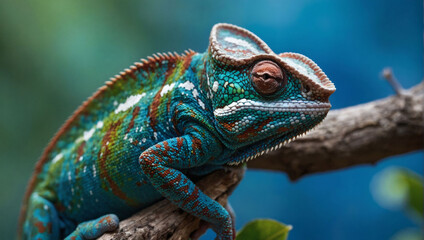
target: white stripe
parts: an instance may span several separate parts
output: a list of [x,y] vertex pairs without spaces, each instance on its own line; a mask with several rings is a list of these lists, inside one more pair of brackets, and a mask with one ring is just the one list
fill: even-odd
[[171,83],[173,84],[168,84],[164,85],[164,87],[162,89],[161,94],[160,92],[161,97],[170,91],[174,88],[175,83]]
[[63,156],[63,155],[64,154],[60,153],[58,154],[53,158],[52,163],[55,163],[60,160]]
[[266,102],[259,102],[251,100],[245,99],[241,99],[221,108],[214,109],[214,115],[218,117],[220,116],[224,116],[233,114],[238,111],[245,109],[250,109],[255,110],[275,112],[321,112],[328,111],[332,104],[326,103],[318,103],[309,101],[307,102],[292,100],[294,101],[280,101],[268,103]]
[[119,112],[128,110],[130,108],[139,102],[141,98],[145,96],[146,94],[147,93],[143,93],[141,94],[133,95],[128,97],[124,103],[119,104],[117,108],[115,110],[115,114],[119,113]]

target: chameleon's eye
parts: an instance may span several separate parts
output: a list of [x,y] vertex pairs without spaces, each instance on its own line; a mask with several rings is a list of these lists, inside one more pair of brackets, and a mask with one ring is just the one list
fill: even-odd
[[286,82],[285,74],[279,66],[275,63],[269,60],[265,60],[259,62],[255,64],[251,71],[251,79],[253,86],[256,90],[256,91],[262,95],[272,95],[285,86]]

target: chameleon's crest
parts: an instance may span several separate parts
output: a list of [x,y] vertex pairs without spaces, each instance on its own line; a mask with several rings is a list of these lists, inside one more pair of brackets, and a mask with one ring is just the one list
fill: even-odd
[[211,32],[210,39],[209,53],[211,54],[212,58],[221,63],[228,65],[236,66],[247,65],[259,60],[268,59],[275,61],[295,76],[302,80],[306,84],[311,85],[319,90],[323,97],[329,97],[335,90],[334,84],[328,78],[322,70],[310,59],[300,54],[287,52],[277,55],[269,48],[267,44],[254,34],[247,30],[230,24],[221,23],[214,26]]
[[210,48],[209,50],[213,58],[218,61],[228,65],[239,66],[250,62],[261,55],[274,54],[270,48],[259,38],[254,34],[245,29],[229,24],[216,24],[211,31],[210,40]]

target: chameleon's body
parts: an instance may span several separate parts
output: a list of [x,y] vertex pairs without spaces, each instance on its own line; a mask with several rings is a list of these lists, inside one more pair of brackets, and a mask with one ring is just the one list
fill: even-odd
[[[110,81],[78,109],[51,141],[37,165],[24,200],[20,225],[20,236],[25,239],[57,239],[67,236],[71,239],[93,238],[116,228],[119,218],[125,218],[165,197],[186,211],[210,223],[220,239],[232,239],[233,227],[228,213],[224,208],[201,192],[186,176],[202,176],[227,164],[237,164],[279,147],[284,142],[312,128],[325,117],[330,107],[328,98],[335,89],[323,72],[311,61],[302,55],[287,53],[276,55],[258,38],[246,30],[228,24],[218,24],[212,30],[209,49],[206,53],[201,54],[190,51],[181,56],[171,54],[159,55],[136,64]],[[280,72],[271,85],[268,81],[268,70]],[[266,59],[264,67],[256,63]]]

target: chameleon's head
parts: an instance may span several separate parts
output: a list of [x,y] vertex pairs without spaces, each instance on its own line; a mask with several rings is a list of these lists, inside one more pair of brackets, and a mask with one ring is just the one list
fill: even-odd
[[244,29],[228,24],[217,24],[212,29],[208,54],[208,61],[206,66],[208,91],[213,107],[217,128],[227,146],[238,150],[229,163],[236,164],[257,157],[265,152],[279,148],[285,142],[311,129],[323,120],[330,108],[329,97],[335,90],[334,85],[314,62],[302,55],[293,53],[284,53],[277,55],[260,39],[252,33]]

